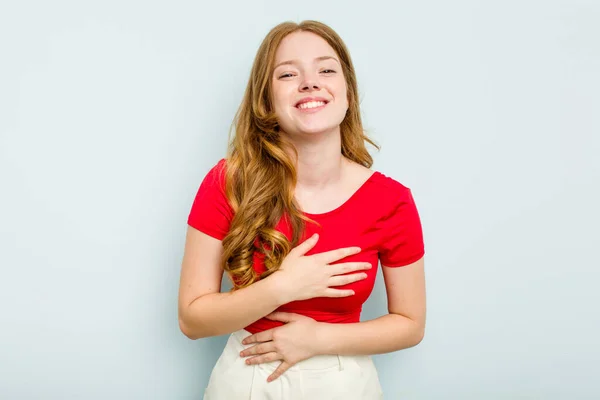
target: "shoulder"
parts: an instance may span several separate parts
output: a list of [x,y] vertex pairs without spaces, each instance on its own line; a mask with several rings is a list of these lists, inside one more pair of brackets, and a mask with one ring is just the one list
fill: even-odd
[[219,240],[223,240],[229,230],[229,226],[233,216],[233,210],[226,196],[224,181],[224,170],[225,164],[222,158],[206,174],[197,192],[188,216],[188,225],[213,237]]
[[411,189],[399,181],[379,171],[374,171],[373,175],[371,179],[372,183],[372,189],[381,198],[384,203],[398,204],[399,202],[412,201],[412,196]]
[[373,170],[355,162],[351,161],[349,164],[349,174],[356,180],[356,184],[363,183],[361,189],[365,191],[369,199],[375,200],[380,204],[382,209],[396,208],[401,203],[408,201],[412,201],[411,189],[396,179],[377,170]]
[[225,179],[226,163],[226,159],[222,158],[215,164],[214,164],[206,174],[204,178],[204,184],[223,186]]
[[210,198],[214,199],[225,196],[226,177],[225,173],[226,163],[226,159],[220,159],[217,163],[212,165],[208,171],[204,175],[202,179],[196,196],[196,200],[206,198]]
[[365,182],[365,181],[369,183],[370,189],[386,193],[392,195],[405,193],[410,191],[409,188],[397,180],[387,175],[380,171],[371,169],[357,163],[349,160],[349,174],[359,181]]
[[225,172],[227,164],[227,160],[224,158],[222,158],[213,166],[209,172],[209,173],[218,174],[222,174]]
[[379,171],[375,171],[370,180],[369,196],[373,203],[377,205],[378,221],[385,221],[408,218],[416,213],[416,205],[410,188],[398,180]]
[[380,189],[385,191],[391,194],[401,194],[410,191],[410,188],[394,178],[383,173],[379,171],[374,171],[373,178],[376,184]]

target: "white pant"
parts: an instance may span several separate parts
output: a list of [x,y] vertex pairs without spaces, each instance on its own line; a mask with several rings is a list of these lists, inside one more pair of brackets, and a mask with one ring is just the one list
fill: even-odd
[[266,380],[282,361],[251,365],[245,364],[245,359],[238,354],[243,350],[253,345],[242,345],[241,341],[251,333],[243,329],[231,334],[226,345],[211,374],[204,396],[204,400],[331,400],[339,399],[350,400],[378,400],[383,398],[377,372],[370,356],[319,355],[300,362],[293,366],[277,379],[267,384]]

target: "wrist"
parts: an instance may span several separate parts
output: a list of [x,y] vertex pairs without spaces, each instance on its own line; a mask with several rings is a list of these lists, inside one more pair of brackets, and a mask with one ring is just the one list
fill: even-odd
[[278,270],[265,279],[270,285],[269,289],[275,296],[277,302],[279,306],[292,302],[294,300],[291,288],[285,272]]
[[332,351],[329,340],[328,341],[329,333],[329,328],[330,324],[323,322],[316,322],[314,330],[315,332],[315,352],[319,355],[324,355],[333,354]]

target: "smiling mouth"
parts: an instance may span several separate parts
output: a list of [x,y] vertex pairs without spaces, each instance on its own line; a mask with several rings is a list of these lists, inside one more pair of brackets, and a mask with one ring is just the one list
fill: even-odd
[[325,106],[328,103],[324,101],[311,101],[299,104],[296,108],[300,109],[301,110],[306,110],[318,108]]

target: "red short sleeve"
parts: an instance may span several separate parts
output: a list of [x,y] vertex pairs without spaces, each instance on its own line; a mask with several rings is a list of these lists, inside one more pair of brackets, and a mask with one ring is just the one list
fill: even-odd
[[188,217],[188,225],[217,239],[222,240],[227,235],[233,215],[233,211],[227,200],[225,193],[225,159],[222,159],[209,171],[203,180],[198,190]]
[[380,260],[382,265],[388,267],[399,267],[408,265],[420,259],[425,254],[422,227],[418,211],[411,192],[408,188],[404,187],[401,193],[395,201],[391,211],[381,222],[382,235],[383,239],[380,249]]

